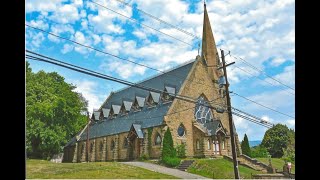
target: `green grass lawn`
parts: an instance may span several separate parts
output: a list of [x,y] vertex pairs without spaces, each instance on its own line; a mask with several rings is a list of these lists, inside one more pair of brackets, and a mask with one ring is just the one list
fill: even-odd
[[[188,172],[200,175],[206,177],[211,178],[218,179],[234,179],[234,173],[233,164],[232,162],[222,158],[220,159],[195,159],[195,162],[188,168]],[[247,179],[251,179],[251,173],[254,174],[260,174],[263,172],[258,171],[239,165],[239,169],[241,180],[242,178]]]
[[80,163],[54,163],[49,161],[41,160],[26,160],[26,175],[27,179],[37,179],[35,178],[43,179],[47,179],[51,178],[60,179],[66,178],[73,179],[97,179],[101,178],[106,179],[141,179],[177,179],[176,177],[155,172],[144,169],[143,168],[135,167],[115,162],[102,162]]
[[[271,162],[273,167],[279,169],[277,170],[281,171],[283,170],[283,166],[285,163],[285,161],[279,158],[272,158]],[[268,165],[269,163],[269,162],[268,158],[256,158],[257,160],[262,162]],[[292,168],[291,172],[294,173],[295,173],[295,166],[292,162]]]

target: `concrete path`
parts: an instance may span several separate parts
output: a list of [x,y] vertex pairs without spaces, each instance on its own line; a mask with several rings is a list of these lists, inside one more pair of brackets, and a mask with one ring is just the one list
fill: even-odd
[[150,163],[144,162],[138,162],[132,161],[134,162],[120,162],[124,164],[125,164],[139,167],[153,171],[157,172],[174,176],[179,178],[188,179],[208,179],[208,178],[201,176],[193,174],[187,172],[181,171],[177,169],[169,168],[162,166]]

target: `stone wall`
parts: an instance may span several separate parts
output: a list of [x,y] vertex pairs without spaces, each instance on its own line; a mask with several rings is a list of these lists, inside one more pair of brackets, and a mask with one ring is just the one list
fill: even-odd
[[[182,142],[186,142],[187,156],[195,156],[200,152],[195,152],[194,143],[195,143],[194,134],[194,128],[192,122],[194,119],[194,103],[189,103],[183,100],[175,99],[172,104],[167,114],[169,114],[164,119],[165,122],[170,129],[173,137],[174,144],[179,144]],[[207,72],[206,68],[201,61],[197,60],[194,64],[186,80],[182,86],[179,93],[180,95],[185,96],[191,97],[194,99],[198,99],[202,94],[206,97],[208,101],[216,100],[213,102],[223,104],[225,103],[224,99],[220,98],[222,96],[219,93],[217,84],[213,83]],[[221,120],[222,125],[226,130],[228,136],[230,131],[227,113],[218,113],[212,110],[213,116]],[[185,128],[186,134],[182,137],[178,137],[177,130],[181,123]],[[231,152],[231,146],[228,146],[230,142],[226,142],[226,150],[223,152],[226,153]],[[206,147],[204,153],[210,154],[210,152],[206,152]],[[178,112],[179,113],[170,114],[174,112]],[[186,109],[185,112],[181,110]]]
[[[158,127],[153,127],[151,138],[151,154],[148,156],[151,158],[160,158],[161,154],[161,148],[163,143],[162,142],[163,142],[164,134],[165,131],[162,130],[162,126]],[[161,140],[161,144],[159,145],[155,145],[155,140],[158,133],[160,134],[162,140]],[[147,147],[148,149],[148,146]]]
[[[128,132],[123,132],[125,133],[121,133],[104,137],[100,137],[92,139],[90,139],[89,144],[89,161],[93,162],[96,161],[124,161],[128,160],[129,156],[129,151],[128,153],[129,148],[124,146],[124,142],[126,137],[128,136]],[[144,154],[148,154],[151,158],[160,158],[161,154],[162,142],[161,145],[155,145],[155,139],[157,134],[159,133],[163,142],[164,132],[166,131],[162,128],[165,126],[159,126],[157,127],[153,127],[151,138],[151,154],[149,155],[148,150],[147,129],[141,129],[145,134],[146,138],[140,141],[140,157]],[[64,150],[64,162],[86,162],[86,146],[87,140],[77,142],[74,146],[66,147]],[[111,143],[113,140],[115,144],[114,149],[111,149]],[[91,143],[93,143],[92,153],[90,152],[91,148]]]

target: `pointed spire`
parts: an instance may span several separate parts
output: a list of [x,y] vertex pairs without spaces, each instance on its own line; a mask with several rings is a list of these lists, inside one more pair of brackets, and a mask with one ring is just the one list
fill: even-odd
[[204,17],[203,26],[202,45],[202,50],[201,55],[202,59],[204,59],[208,67],[208,72],[210,76],[212,79],[217,80],[217,74],[216,70],[218,63],[217,58],[217,50],[211,27],[207,11],[206,7],[206,3],[204,1]]

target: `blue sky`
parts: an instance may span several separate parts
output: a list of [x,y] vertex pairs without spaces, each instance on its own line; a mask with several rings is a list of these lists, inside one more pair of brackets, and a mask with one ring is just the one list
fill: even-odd
[[[92,3],[91,0],[53,0],[49,1],[37,0],[26,0],[26,23],[30,25],[122,57],[161,70],[165,70],[179,65],[196,57],[198,49],[198,39],[193,38],[151,18],[136,10],[138,8],[202,38],[203,11],[203,1],[181,0],[92,0],[138,21],[193,45],[187,45],[153,30],[133,22],[111,11]],[[247,0],[240,1],[224,0],[208,0],[207,8],[214,36],[219,49],[230,50],[232,56],[226,56],[227,62],[235,61],[236,66],[264,80],[260,80],[234,66],[228,67],[228,75],[230,83],[230,90],[269,107],[295,117],[295,100],[294,91],[278,83],[262,73],[251,68],[236,57],[240,57],[262,70],[272,77],[291,87],[295,87],[295,5],[293,0],[267,0],[263,1]],[[57,59],[96,71],[134,82],[144,79],[158,73],[158,72],[96,52],[26,27],[26,48]],[[77,86],[76,91],[81,92],[89,102],[89,110],[100,107],[111,91],[117,90],[125,86],[116,83],[99,79],[48,64],[29,60],[33,71],[43,70],[49,72],[55,71],[65,77],[66,81]],[[271,122],[285,124],[290,128],[295,128],[295,119],[272,111],[234,95],[231,100],[233,106]],[[266,128],[240,118],[233,116],[240,140],[243,138],[245,132],[250,140],[262,140]],[[133,7],[124,6],[120,1],[124,1]]]

